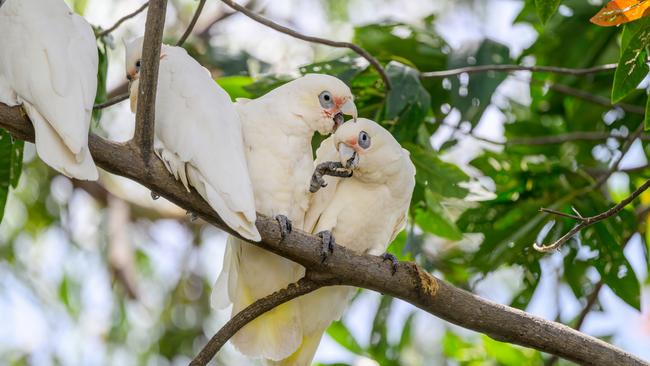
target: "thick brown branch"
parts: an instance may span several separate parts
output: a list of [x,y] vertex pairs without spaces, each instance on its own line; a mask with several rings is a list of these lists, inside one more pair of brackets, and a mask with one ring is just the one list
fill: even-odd
[[629,196],[606,211],[594,216],[586,217],[582,217],[573,215],[569,215],[552,210],[546,209],[542,209],[542,211],[561,216],[567,217],[579,221],[579,223],[567,233],[551,244],[547,245],[542,245],[535,243],[534,248],[539,251],[544,252],[552,252],[560,247],[576,234],[583,229],[617,214],[619,212],[650,187],[650,180],[648,180],[640,186]]
[[[413,263],[400,263],[394,275],[391,266],[379,257],[358,254],[338,245],[326,262],[322,263],[320,254],[321,239],[295,229],[281,241],[280,229],[276,220],[259,215],[256,223],[263,240],[255,245],[296,262],[313,271],[330,275],[340,284],[371,289],[406,301],[438,317],[463,327],[483,333],[501,341],[513,343],[554,354],[580,364],[591,365],[650,365],[642,360],[603,341],[576,331],[564,325],[542,319],[519,310],[494,303],[452,286],[434,277]],[[213,225],[235,235],[195,191],[189,193],[168,172],[161,161],[152,158],[148,167],[141,159],[139,150],[132,145],[109,142],[91,133],[88,144],[96,163],[105,170],[134,180],[183,208],[197,214]],[[0,104],[0,126],[6,129],[16,138],[33,141],[34,133],[30,121],[26,120],[18,107],[11,108]]]
[[321,44],[338,48],[347,48],[353,51],[368,61],[375,69],[379,73],[385,84],[386,89],[390,91],[391,84],[387,75],[381,64],[369,53],[358,45],[348,42],[334,41],[322,38],[305,35],[283,26],[253,12],[247,8],[231,0],[220,0],[232,8],[242,13],[255,21],[275,30],[295,38],[303,40],[308,42]]
[[199,4],[190,23],[188,27],[184,33],[178,41],[176,45],[177,46],[181,47],[189,37],[191,34],[201,14],[205,4],[207,0],[200,0]]
[[151,0],[145,27],[144,43],[142,55],[142,65],[140,73],[139,84],[135,131],[134,136],[132,141],[141,151],[145,161],[149,161],[151,156],[153,143],[155,112],[155,106],[159,66],[163,33],[167,4],[167,0]]
[[326,285],[324,282],[303,278],[297,282],[288,286],[288,287],[256,301],[237,314],[226,323],[208,342],[190,364],[190,366],[206,366],[210,361],[232,336],[243,327],[258,317],[267,312],[284,303],[296,298],[314,291]]
[[481,65],[464,67],[460,68],[441,71],[425,72],[421,73],[421,78],[440,78],[458,75],[466,73],[468,74],[493,71],[494,72],[530,71],[531,72],[545,72],[570,75],[585,75],[614,70],[617,68],[617,64],[608,64],[596,66],[588,68],[571,68],[548,66],[535,66],[513,65],[500,65]]
[[149,6],[149,2],[147,2],[133,12],[129,14],[126,15],[118,20],[114,25],[107,29],[101,32],[96,35],[97,38],[105,37],[106,36],[118,28],[121,24],[130,19],[136,16],[142,12]]

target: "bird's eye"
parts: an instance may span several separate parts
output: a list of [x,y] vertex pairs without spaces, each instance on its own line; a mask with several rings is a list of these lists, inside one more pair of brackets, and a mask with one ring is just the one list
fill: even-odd
[[324,91],[319,95],[319,99],[320,105],[324,108],[328,109],[334,106],[333,98],[330,92],[326,91]]
[[137,60],[135,65],[137,69],[140,69],[141,65],[141,60]]
[[358,139],[358,145],[364,149],[368,149],[370,147],[371,143],[371,139],[369,135],[365,131],[361,131],[359,134]]

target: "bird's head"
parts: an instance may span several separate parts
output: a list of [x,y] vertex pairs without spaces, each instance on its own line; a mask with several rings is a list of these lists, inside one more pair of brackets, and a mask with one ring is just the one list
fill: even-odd
[[339,155],[340,162],[348,168],[354,170],[354,177],[364,177],[368,180],[375,180],[386,176],[399,169],[400,165],[404,158],[408,159],[408,154],[388,131],[375,122],[364,118],[360,118],[354,122],[345,123],[334,133],[334,143]]
[[144,37],[139,37],[125,44],[125,51],[126,61],[125,65],[126,69],[126,78],[130,81],[134,81],[139,79],[142,59],[142,53]]
[[308,74],[302,77],[292,81],[277,89],[279,93],[285,93],[286,98],[291,101],[291,111],[298,116],[312,129],[322,134],[330,134],[345,122],[344,115],[352,116],[356,121],[357,111],[351,89],[343,82],[335,77],[322,74]]

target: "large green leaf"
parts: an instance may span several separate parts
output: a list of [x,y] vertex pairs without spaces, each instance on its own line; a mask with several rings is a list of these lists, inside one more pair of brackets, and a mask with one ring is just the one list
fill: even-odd
[[405,148],[409,150],[411,154],[411,159],[416,167],[416,180],[421,184],[426,186],[434,193],[442,197],[464,198],[469,191],[465,188],[460,186],[460,183],[468,181],[469,177],[459,168],[456,165],[442,161],[434,152],[426,150],[416,145],[410,144],[405,144]]
[[16,187],[21,173],[23,148],[24,144],[22,141],[15,141],[7,131],[0,129],[0,223],[2,220],[5,207],[9,192],[11,186]]
[[217,84],[219,84],[230,96],[233,100],[237,98],[251,98],[252,94],[248,91],[246,89],[247,86],[253,84],[254,80],[250,77],[246,76],[228,76],[216,79]]
[[365,353],[363,347],[361,347],[354,337],[349,331],[342,321],[335,321],[329,326],[327,330],[327,334],[342,346],[351,352],[355,354],[362,355]]
[[560,4],[561,0],[535,0],[535,4],[537,11],[539,17],[542,23],[546,23],[557,10]]
[[615,73],[611,99],[613,102],[617,102],[624,98],[632,92],[647,75],[649,69],[646,63],[648,55],[647,47],[650,42],[650,28],[646,27],[639,30],[626,41],[626,46],[623,50]]
[[[105,102],[107,99],[107,75],[109,59],[108,56],[107,48],[104,38],[97,40],[99,41],[99,45],[97,49],[99,58],[97,78],[97,86],[96,95],[94,103],[99,104]],[[100,121],[102,114],[102,109],[94,109],[92,113],[92,118],[95,123],[98,123]]]

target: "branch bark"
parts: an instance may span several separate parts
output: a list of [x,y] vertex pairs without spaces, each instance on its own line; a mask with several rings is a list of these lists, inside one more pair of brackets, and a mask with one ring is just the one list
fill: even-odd
[[220,0],[225,4],[238,11],[255,21],[275,30],[295,38],[303,40],[308,42],[321,44],[338,48],[347,48],[353,51],[368,61],[376,70],[380,75],[385,84],[386,90],[391,90],[391,83],[385,71],[379,61],[364,49],[357,45],[349,42],[334,41],[318,37],[310,36],[302,34],[272,21],[231,0]]
[[[321,239],[295,229],[282,240],[277,220],[259,215],[256,224],[263,240],[252,244],[299,263],[311,271],[329,275],[336,279],[336,284],[360,287],[380,292],[406,301],[436,316],[465,328],[486,334],[495,339],[537,349],[584,365],[650,365],[644,361],[603,341],[576,331],[564,325],[542,319],[519,310],[491,302],[453,286],[431,275],[413,263],[400,263],[394,276],[390,264],[375,256],[358,254],[338,245],[326,262],[322,263],[320,253]],[[196,213],[206,221],[236,236],[195,191],[189,193],[169,174],[161,161],[153,159],[147,164],[141,158],[139,149],[131,144],[113,143],[91,133],[89,137],[89,147],[97,165],[110,172],[134,180],[185,209]],[[31,122],[25,118],[18,107],[10,107],[0,104],[0,127],[5,128],[16,138],[33,142],[34,134]]]
[[297,282],[289,285],[288,287],[274,293],[256,301],[237,314],[226,323],[208,342],[196,357],[191,361],[190,366],[203,366],[207,365],[228,340],[238,331],[253,320],[276,307],[291,300],[314,291],[326,285],[329,282],[320,280],[313,280],[306,277]]
[[150,0],[145,27],[144,43],[142,55],[142,65],[140,73],[135,131],[132,143],[139,148],[146,162],[150,161],[153,145],[155,114],[155,106],[158,77],[158,73],[161,51],[162,40],[167,4],[167,0]]

